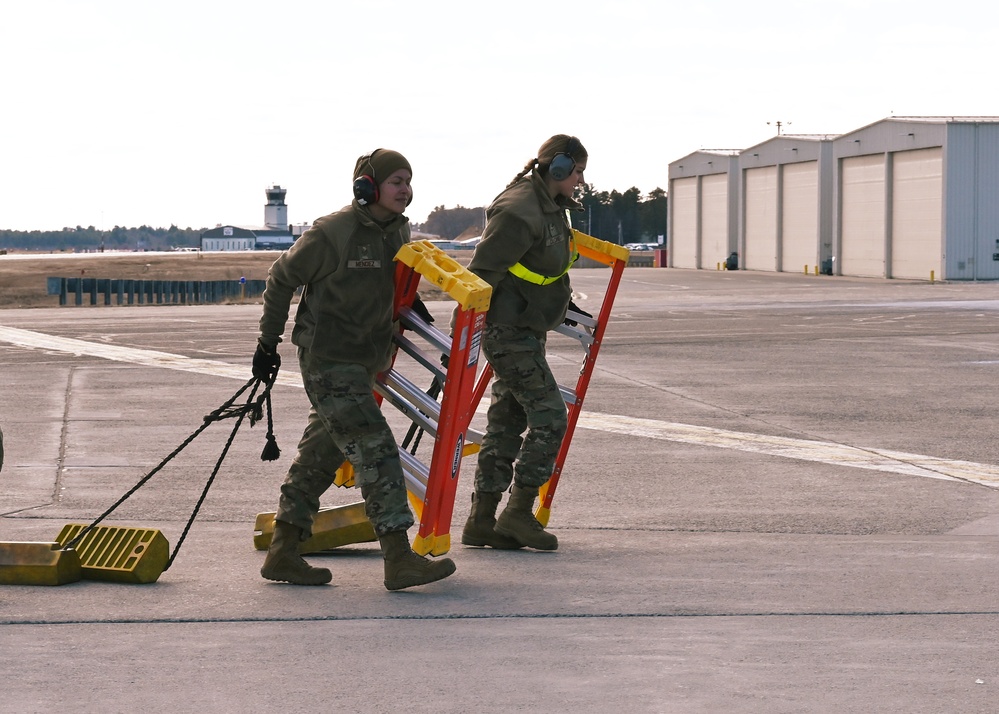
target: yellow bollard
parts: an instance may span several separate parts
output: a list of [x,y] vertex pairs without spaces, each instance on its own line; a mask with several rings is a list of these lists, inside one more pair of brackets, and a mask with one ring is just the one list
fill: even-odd
[[721,263],[719,262],[720,263],[716,263],[716,270],[720,270],[719,271],[723,268],[721,268]]
[[934,279],[935,271],[931,270],[930,273],[930,283],[932,284],[934,283]]
[[814,275],[818,276],[819,274],[819,267],[820,266],[816,265],[814,267]]
[[807,276],[809,273],[809,268],[807,264],[805,264],[804,267],[804,274]]

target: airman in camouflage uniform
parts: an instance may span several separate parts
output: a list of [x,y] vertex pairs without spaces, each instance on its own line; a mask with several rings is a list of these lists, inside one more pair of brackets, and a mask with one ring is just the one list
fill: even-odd
[[[494,373],[486,431],[478,457],[471,513],[461,536],[464,545],[557,550],[557,537],[543,529],[532,513],[540,487],[550,479],[567,424],[566,407],[545,356],[546,334],[565,320],[567,308],[572,304],[568,271],[576,257],[566,210],[581,208],[571,197],[582,182],[588,154],[577,138],[559,134],[548,139],[533,158],[487,209],[487,224],[468,268],[493,287],[481,348]],[[495,515],[503,493],[512,485],[510,500],[498,519]]]
[[266,381],[274,378],[281,363],[277,353],[295,291],[304,286],[290,339],[298,348],[299,364],[311,406],[308,422],[281,490],[272,541],[260,573],[266,579],[301,584],[327,584],[333,576],[328,569],[311,567],[299,554],[300,542],[309,538],[320,498],[332,484],[337,469],[346,458],[352,464],[367,512],[383,550],[386,588],[394,590],[436,581],[455,572],[451,559],[429,560],[412,551],[406,532],[413,522],[396,441],[373,395],[375,376],[391,365],[394,300],[394,256],[411,234],[404,211],[412,199],[410,164],[400,153],[382,148],[357,159],[354,174],[354,201],[348,206],[315,222],[269,269],[258,346],[253,361],[253,375]]

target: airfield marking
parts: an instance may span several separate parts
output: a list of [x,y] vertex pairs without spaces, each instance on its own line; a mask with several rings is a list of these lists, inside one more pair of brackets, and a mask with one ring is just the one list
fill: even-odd
[[[781,437],[603,413],[582,412],[577,421],[577,427],[611,433],[750,452],[841,466],[936,479],[973,482],[999,489],[999,466],[881,449],[864,449],[831,442]],[[26,348],[90,356],[114,361],[218,376],[247,381],[250,369],[244,366],[150,350],[95,343],[14,328],[0,326],[0,341]],[[277,383],[286,386],[303,387],[298,374],[278,373]],[[479,412],[487,407],[480,405]]]
[[[193,358],[158,351],[89,342],[72,338],[66,338],[25,330],[0,326],[0,341],[27,348],[62,352],[81,356],[85,355],[114,361],[230,378],[247,381],[251,378],[249,366],[236,365],[207,359]],[[296,375],[279,373],[276,383],[288,386],[302,386],[301,379]]]
[[612,433],[751,452],[828,464],[944,480],[971,481],[999,489],[999,466],[875,448],[860,448],[829,442],[773,436],[617,415],[584,412],[580,414],[577,426]]

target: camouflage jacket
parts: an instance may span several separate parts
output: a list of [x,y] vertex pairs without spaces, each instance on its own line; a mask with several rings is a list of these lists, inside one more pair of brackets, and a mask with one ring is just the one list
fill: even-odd
[[[520,327],[542,332],[550,330],[562,323],[571,295],[571,288],[568,273],[562,275],[571,260],[570,242],[571,234],[565,211],[580,206],[570,199],[554,200],[548,193],[542,178],[534,173],[520,179],[499,194],[487,210],[487,224],[469,266],[470,270],[490,284],[493,288],[487,322]],[[508,272],[517,262],[538,275],[561,277],[547,285],[533,284]]]
[[304,286],[291,337],[292,343],[329,360],[362,364],[373,374],[389,367],[392,347],[395,254],[410,237],[409,219],[400,214],[384,226],[378,224],[355,200],[351,205],[317,220],[270,268],[263,298],[264,308],[260,323],[261,343],[276,346],[284,332],[293,296],[298,288]]

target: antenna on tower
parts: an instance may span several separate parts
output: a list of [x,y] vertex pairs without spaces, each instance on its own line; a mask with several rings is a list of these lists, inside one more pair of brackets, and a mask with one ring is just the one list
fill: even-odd
[[767,125],[775,125],[777,130],[777,135],[780,136],[781,134],[781,130],[783,126],[789,126],[792,122],[784,122],[780,121],[770,122],[768,120]]

